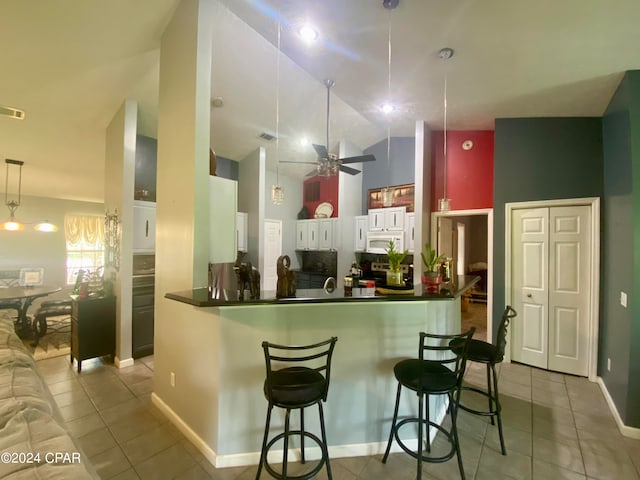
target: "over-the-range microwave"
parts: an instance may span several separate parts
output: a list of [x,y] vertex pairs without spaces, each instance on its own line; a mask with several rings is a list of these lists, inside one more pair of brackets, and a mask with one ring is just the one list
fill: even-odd
[[389,246],[390,240],[394,242],[395,251],[404,251],[404,232],[400,231],[367,231],[366,246],[366,253],[386,254]]

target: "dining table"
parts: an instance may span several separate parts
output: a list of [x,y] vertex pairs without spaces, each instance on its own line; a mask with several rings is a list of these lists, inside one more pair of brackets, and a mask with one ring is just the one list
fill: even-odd
[[18,286],[0,287],[0,304],[15,301],[15,307],[8,307],[17,309],[18,315],[15,325],[16,332],[22,339],[31,338],[33,333],[30,319],[28,315],[28,309],[36,299],[61,291],[63,287],[50,285],[43,285],[41,286]]

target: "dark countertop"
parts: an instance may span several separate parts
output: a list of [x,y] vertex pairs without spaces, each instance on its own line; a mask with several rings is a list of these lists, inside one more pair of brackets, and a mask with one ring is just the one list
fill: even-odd
[[453,283],[447,282],[440,285],[437,291],[429,291],[422,285],[417,285],[413,293],[405,294],[388,294],[384,295],[377,292],[372,294],[372,289],[359,288],[353,289],[353,296],[345,296],[343,288],[338,288],[330,294],[321,289],[298,289],[294,298],[276,298],[274,291],[262,291],[259,299],[249,299],[249,291],[245,292],[244,300],[238,300],[238,291],[211,291],[207,288],[201,288],[165,294],[165,298],[200,307],[212,307],[250,305],[286,304],[339,302],[388,301],[450,300],[460,296],[480,280],[479,276],[457,276]]

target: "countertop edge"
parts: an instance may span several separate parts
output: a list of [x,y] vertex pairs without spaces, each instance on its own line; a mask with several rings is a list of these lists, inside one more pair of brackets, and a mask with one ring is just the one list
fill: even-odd
[[171,292],[164,294],[165,298],[198,307],[227,307],[273,305],[332,303],[382,302],[389,301],[442,301],[453,300],[461,296],[477,283],[481,278],[477,276],[465,276],[465,284],[450,295],[422,294],[407,294],[364,296],[336,297],[309,297],[275,298],[247,299],[242,301],[211,299],[202,300],[195,297],[193,293],[208,290],[206,287],[180,292]]

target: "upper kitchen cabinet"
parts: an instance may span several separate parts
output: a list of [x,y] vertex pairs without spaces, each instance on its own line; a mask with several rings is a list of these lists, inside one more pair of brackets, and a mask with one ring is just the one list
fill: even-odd
[[406,207],[395,207],[383,208],[369,209],[368,213],[369,231],[403,231],[405,228],[405,223]]
[[140,201],[135,200],[133,210],[133,226],[134,230],[133,239],[133,253],[155,253],[155,237],[156,207],[154,202]]
[[355,228],[354,237],[354,251],[359,252],[365,251],[366,247],[366,236],[368,229],[368,215],[362,215],[354,217],[354,224]]
[[410,253],[414,253],[415,247],[415,213],[411,212],[406,214],[405,219],[405,246],[406,250]]
[[137,135],[136,140],[134,195],[134,200],[139,200],[152,202],[156,202],[156,184],[157,162],[157,140],[152,138],[141,135]]

